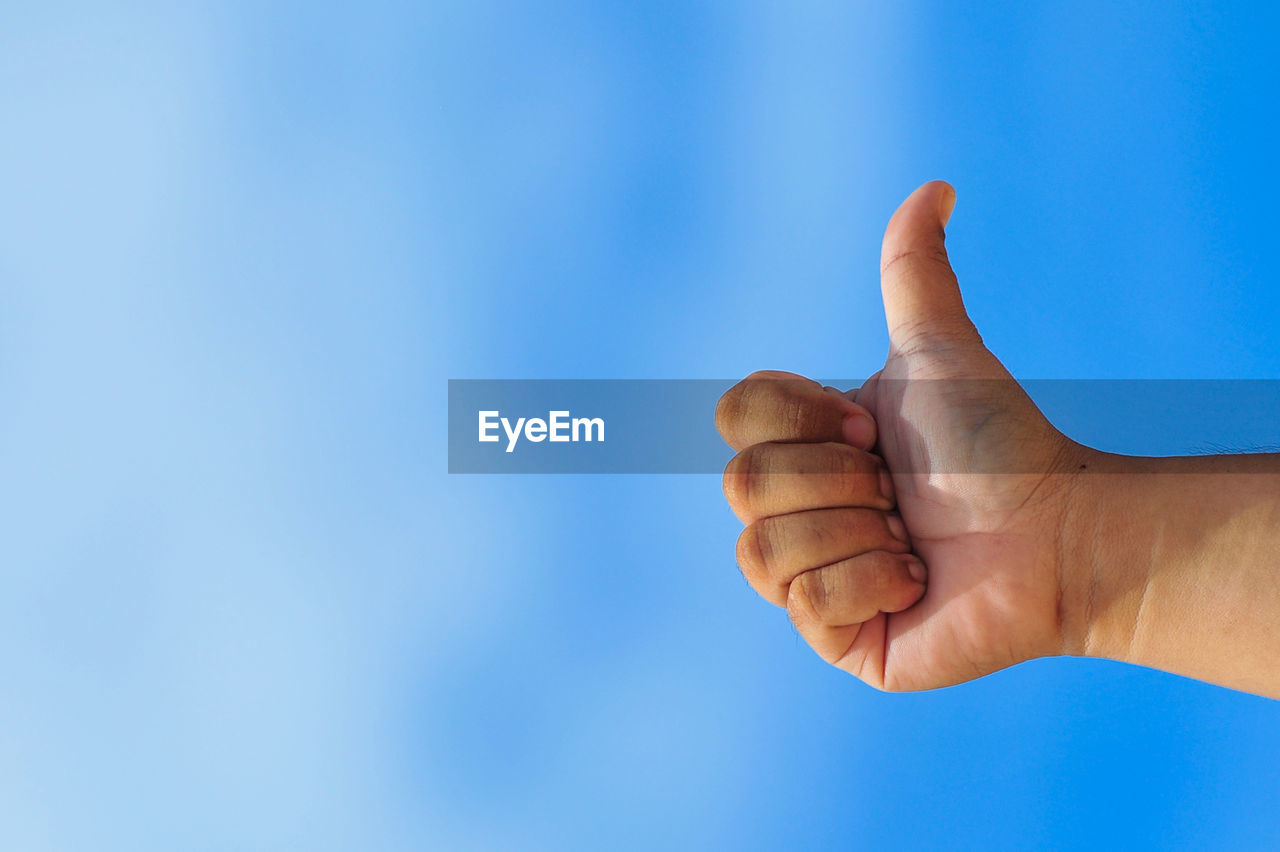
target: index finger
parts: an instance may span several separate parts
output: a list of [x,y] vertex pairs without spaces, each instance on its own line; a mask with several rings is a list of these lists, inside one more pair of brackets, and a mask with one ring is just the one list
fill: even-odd
[[752,374],[735,385],[721,397],[716,409],[716,425],[722,437],[737,452],[754,444],[769,442],[844,442],[865,450],[873,449],[876,439],[876,426],[870,412],[834,389],[829,389],[812,380],[790,373],[775,371],[761,371]]

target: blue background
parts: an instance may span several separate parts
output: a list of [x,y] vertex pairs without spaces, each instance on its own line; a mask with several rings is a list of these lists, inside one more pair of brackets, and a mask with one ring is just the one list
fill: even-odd
[[[881,695],[821,663],[739,576],[732,559],[737,528],[713,476],[447,476],[445,403],[447,378],[732,378],[761,367],[855,378],[877,369],[887,348],[876,278],[880,232],[898,201],[923,180],[944,176],[959,190],[949,241],[971,311],[987,342],[1019,378],[1280,377],[1275,259],[1277,58],[1273,4],[1075,3],[465,3],[3,4],[0,23],[0,845],[8,849],[692,847],[1262,847],[1280,842],[1280,703],[1113,663],[1048,659],[933,694]],[[1198,427],[1181,419],[1148,425],[1154,437]],[[1099,435],[1126,412],[1097,410]]]

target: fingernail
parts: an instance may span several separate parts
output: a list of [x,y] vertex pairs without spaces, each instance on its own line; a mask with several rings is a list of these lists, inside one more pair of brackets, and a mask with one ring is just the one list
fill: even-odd
[[925,565],[917,557],[910,556],[907,563],[908,571],[913,580],[922,584],[926,582],[927,573]]
[[846,442],[862,449],[870,449],[874,446],[876,435],[876,427],[873,421],[867,416],[863,414],[853,414],[846,418],[843,424],[843,435]]
[[881,494],[892,503],[895,499],[895,495],[892,478],[887,468],[881,467],[879,474],[879,483]]
[[908,543],[907,531],[901,518],[896,515],[890,514],[886,516],[886,521],[890,534],[903,543]]
[[948,223],[954,209],[956,202],[956,195],[953,188],[945,193],[940,212],[941,224],[945,228]]

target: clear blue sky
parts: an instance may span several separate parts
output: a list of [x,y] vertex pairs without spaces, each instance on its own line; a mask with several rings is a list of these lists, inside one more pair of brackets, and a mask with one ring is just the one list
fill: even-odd
[[[956,689],[887,697],[822,664],[736,572],[733,520],[713,476],[449,477],[444,470],[447,378],[732,378],[765,367],[856,379],[879,366],[886,346],[876,275],[880,231],[897,202],[923,180],[945,177],[959,190],[949,241],[971,311],[987,342],[1019,378],[1280,377],[1276,258],[1278,57],[1273,4],[1077,3],[594,3],[4,3],[0,15],[0,840],[5,849],[850,848],[1274,848],[1280,841],[1280,704],[1119,664],[1040,660]],[[1149,425],[1153,439],[1201,434],[1181,420]],[[1120,410],[1097,410],[1091,439],[1103,442]]]

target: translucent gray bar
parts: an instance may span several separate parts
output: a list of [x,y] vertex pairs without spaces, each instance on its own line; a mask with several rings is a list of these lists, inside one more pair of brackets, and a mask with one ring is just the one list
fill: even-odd
[[[716,432],[714,417],[717,401],[738,380],[449,380],[448,405],[449,473],[470,473],[721,473],[733,453]],[[1016,383],[1065,434],[1081,443],[1111,452],[1155,456],[1274,451],[1280,443],[1280,380],[1054,380],[1025,380]],[[952,399],[1011,391],[990,380],[898,382],[886,397]],[[960,454],[964,462],[950,462],[958,469],[934,472],[1026,473],[1043,471],[1019,470],[1018,455],[986,449],[981,456]],[[497,440],[480,441],[481,413],[487,411],[488,436]],[[859,386],[859,380],[822,380],[841,389]]]

